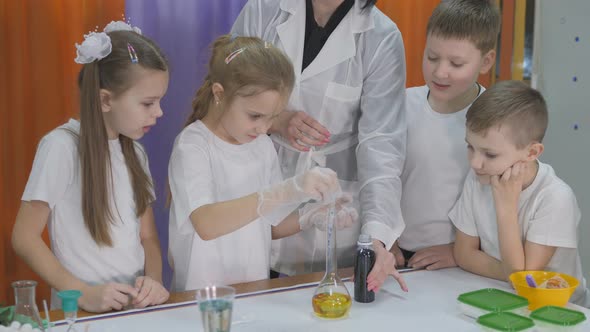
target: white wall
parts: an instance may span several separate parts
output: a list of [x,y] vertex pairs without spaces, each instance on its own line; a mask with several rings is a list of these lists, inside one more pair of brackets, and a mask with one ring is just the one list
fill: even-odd
[[572,187],[576,195],[582,214],[579,239],[583,266],[586,279],[590,281],[590,198],[590,0],[536,0],[535,35],[533,57],[533,86],[539,89],[547,100],[550,114],[548,131],[545,140],[545,152],[540,160],[552,165],[558,175]]

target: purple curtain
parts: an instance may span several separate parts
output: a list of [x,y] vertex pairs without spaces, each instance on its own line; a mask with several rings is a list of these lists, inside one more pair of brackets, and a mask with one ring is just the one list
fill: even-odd
[[143,34],[153,39],[162,49],[169,59],[171,68],[169,89],[162,103],[164,115],[153,129],[142,140],[150,160],[150,167],[155,184],[157,200],[153,207],[164,260],[164,284],[169,288],[171,277],[171,271],[167,263],[168,241],[168,226],[169,212],[165,205],[167,193],[167,167],[173,143],[191,109],[192,96],[201,84],[206,72],[210,53],[209,45],[218,36],[229,32],[234,21],[247,0],[126,0],[126,16],[133,25],[141,28]]

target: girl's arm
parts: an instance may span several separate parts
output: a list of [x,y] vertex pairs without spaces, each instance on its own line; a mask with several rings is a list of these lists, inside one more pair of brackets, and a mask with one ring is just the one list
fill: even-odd
[[273,226],[271,231],[273,240],[282,238],[290,236],[297,233],[301,230],[299,220],[299,212],[295,211],[286,218],[277,226]]
[[[266,222],[272,225],[282,222],[295,212],[301,203],[314,199],[320,202],[330,201],[342,192],[335,172],[326,168],[315,167],[303,173],[255,193],[236,199],[203,205],[191,212],[190,217],[191,222],[198,235],[204,240],[210,240],[237,230],[258,218],[262,218]],[[288,224],[289,232],[294,231],[297,227],[293,224]]]
[[222,202],[207,204],[195,209],[190,215],[191,223],[201,239],[206,240],[211,240],[232,232],[241,228],[258,218],[257,205],[258,207],[258,193],[252,193],[252,194],[239,198]]
[[135,308],[143,308],[150,305],[155,305],[163,303],[169,299],[169,292],[163,287],[162,280],[162,260],[160,244],[154,219],[152,207],[148,207],[140,219],[140,237],[141,243],[144,249],[145,257],[145,263],[144,268],[145,276],[136,278],[135,286],[138,292],[138,296],[134,299],[133,303]]
[[457,229],[456,232],[456,238],[454,246],[454,254],[457,265],[463,269],[472,273],[499,280],[506,280],[501,262],[480,250],[480,242],[479,237],[470,236]]
[[76,278],[63,267],[48,247],[42,238],[42,234],[47,224],[50,212],[50,208],[46,202],[38,201],[22,201],[17,215],[15,224],[12,235],[12,246],[16,253],[44,280],[48,282],[50,286],[58,290],[71,289],[81,289],[87,285],[83,282]]
[[12,235],[12,246],[16,253],[44,280],[52,287],[58,290],[74,289],[81,290],[83,294],[79,301],[81,309],[93,312],[102,312],[114,309],[120,311],[128,302],[128,295],[137,296],[135,289],[129,285],[113,283],[104,285],[90,286],[74,276],[64,268],[42,239],[42,233],[46,226],[50,211],[48,204],[42,201],[22,201],[17,216]]
[[145,267],[144,265],[145,276],[149,277],[156,281],[162,283],[162,260],[160,244],[155,224],[152,207],[148,207],[140,219],[140,238],[145,254]]

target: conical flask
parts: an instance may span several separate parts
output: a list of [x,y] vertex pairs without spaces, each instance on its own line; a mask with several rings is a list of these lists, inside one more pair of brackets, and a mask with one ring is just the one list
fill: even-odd
[[16,321],[23,325],[26,324],[30,324],[34,328],[38,328],[44,332],[44,328],[35,300],[35,289],[37,285],[37,281],[27,280],[23,280],[21,281],[16,281],[11,284],[14,290],[15,300],[15,309],[12,321]]
[[345,317],[349,312],[351,305],[351,298],[347,289],[337,273],[336,230],[334,225],[335,211],[335,207],[333,203],[329,208],[327,226],[326,273],[322,280],[319,284],[314,293],[312,300],[314,312],[318,317],[331,319],[335,319]]

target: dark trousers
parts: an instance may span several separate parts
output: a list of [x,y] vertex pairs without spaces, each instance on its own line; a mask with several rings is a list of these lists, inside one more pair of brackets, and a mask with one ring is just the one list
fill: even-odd
[[406,249],[400,248],[401,251],[404,257],[406,264],[404,267],[407,267],[407,263],[415,253],[414,251],[404,250]]

